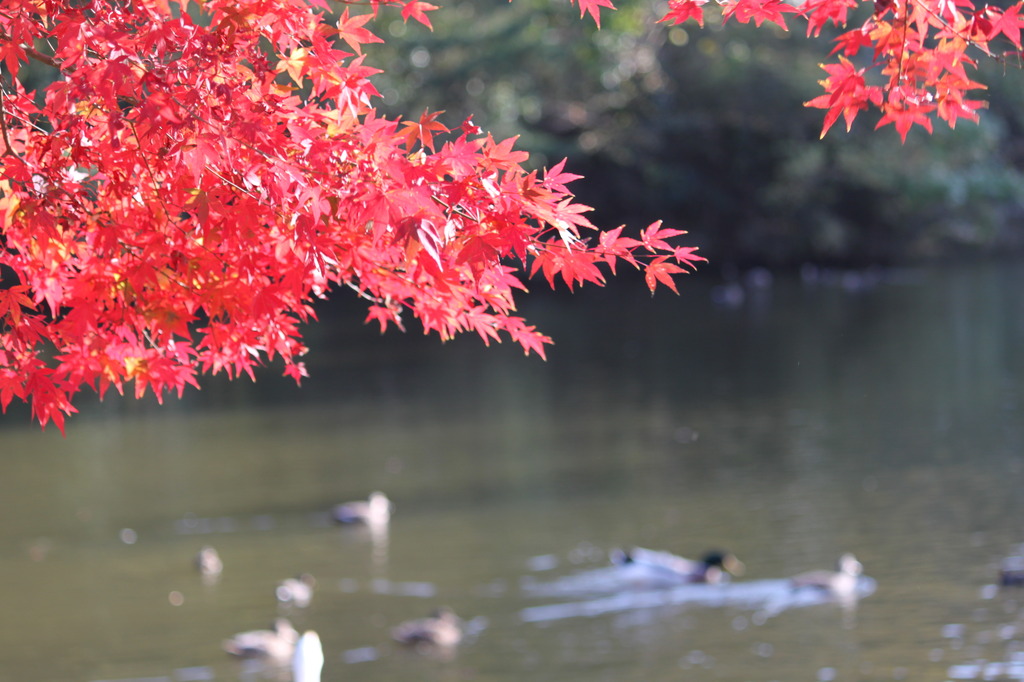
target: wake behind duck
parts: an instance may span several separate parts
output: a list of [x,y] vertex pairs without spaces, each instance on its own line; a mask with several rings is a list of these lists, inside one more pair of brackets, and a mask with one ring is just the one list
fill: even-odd
[[[851,560],[846,560],[847,572],[828,573],[832,580],[827,586],[810,581],[808,577],[821,577],[826,574],[803,574],[790,578],[737,581],[703,582],[687,579],[688,573],[675,570],[684,566],[670,559],[675,555],[657,552],[637,556],[665,560],[669,564],[618,560],[613,552],[611,565],[544,582],[525,580],[521,587],[525,595],[535,597],[569,599],[573,601],[527,607],[519,613],[524,622],[545,622],[576,617],[591,617],[634,609],[661,607],[673,605],[704,607],[733,607],[758,611],[767,618],[786,610],[832,602],[847,608],[876,590],[876,580],[853,571]],[[646,579],[652,576],[660,580],[639,580],[637,574]],[[831,589],[839,584],[843,589]]]

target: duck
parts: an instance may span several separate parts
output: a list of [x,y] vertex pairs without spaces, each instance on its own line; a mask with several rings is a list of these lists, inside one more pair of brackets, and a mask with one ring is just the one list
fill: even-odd
[[454,647],[460,643],[463,635],[461,621],[451,608],[444,606],[436,609],[427,617],[404,622],[393,628],[391,632],[392,638],[399,643],[412,646],[424,645],[442,648]]
[[361,500],[344,503],[335,506],[332,511],[332,516],[336,522],[344,524],[362,523],[372,525],[388,524],[393,506],[388,497],[380,491],[373,491],[366,500]]
[[284,618],[276,618],[270,630],[257,630],[238,633],[229,639],[224,640],[222,647],[227,653],[240,658],[261,658],[270,659],[276,662],[286,663],[292,659],[299,635],[289,620]]
[[612,551],[610,557],[612,564],[617,566],[644,573],[639,578],[645,583],[666,584],[670,585],[692,583],[718,584],[727,581],[729,576],[741,576],[745,569],[744,564],[731,552],[715,550],[706,552],[700,560],[688,559],[663,551],[634,547],[627,550],[617,549]]
[[315,578],[310,573],[302,573],[293,578],[285,579],[278,584],[275,590],[276,599],[283,604],[290,604],[300,608],[305,608],[310,604],[316,584]]
[[321,642],[317,632],[310,630],[303,633],[299,639],[292,658],[292,674],[293,682],[320,682],[324,658]]
[[840,595],[852,594],[856,591],[859,578],[863,572],[863,567],[860,561],[851,553],[844,553],[837,562],[837,570],[833,571],[825,570],[817,570],[801,573],[790,578],[790,583],[794,589],[807,588],[827,590]]
[[219,576],[223,569],[223,563],[216,549],[211,546],[203,546],[194,558],[194,564],[199,574],[205,578],[215,578]]
[[999,583],[1003,586],[1024,586],[1024,555],[1014,555],[1006,558],[1001,562],[999,572]]

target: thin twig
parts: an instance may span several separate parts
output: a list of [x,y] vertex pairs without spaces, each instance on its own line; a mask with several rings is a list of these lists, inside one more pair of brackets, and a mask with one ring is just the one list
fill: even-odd
[[5,155],[17,156],[12,147],[6,122],[6,112],[4,107],[5,93],[2,87],[0,89],[0,128],[5,146],[4,156]]

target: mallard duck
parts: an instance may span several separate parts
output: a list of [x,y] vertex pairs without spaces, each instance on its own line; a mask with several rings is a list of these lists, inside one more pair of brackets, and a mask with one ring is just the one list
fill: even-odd
[[999,581],[1002,586],[1020,586],[1024,585],[1024,556],[1011,556],[1004,559],[1001,563],[999,573]]
[[293,682],[320,682],[322,669],[324,661],[324,657],[320,639],[315,631],[310,630],[303,633],[296,646],[292,661],[292,668]]
[[440,607],[431,613],[429,617],[407,621],[393,628],[391,632],[392,638],[396,641],[406,645],[426,645],[440,647],[455,647],[461,640],[463,635],[461,621],[452,609],[446,607]]
[[279,602],[293,605],[300,608],[304,608],[310,604],[316,583],[315,578],[306,572],[293,578],[286,579],[277,585],[275,592],[276,597]]
[[687,559],[667,552],[635,547],[628,550],[615,549],[611,554],[611,561],[615,565],[641,572],[640,580],[657,584],[706,583],[720,583],[726,580],[729,575],[740,576],[746,567],[731,552],[709,551],[699,560]]
[[366,500],[353,501],[337,505],[332,510],[332,517],[339,523],[347,524],[354,523],[364,523],[372,525],[380,525],[388,523],[393,505],[384,493],[377,491],[373,491]]
[[211,546],[203,546],[196,555],[194,562],[196,568],[200,575],[209,578],[215,578],[220,575],[223,569],[223,564],[216,549]]
[[270,630],[258,630],[239,633],[223,642],[223,649],[231,655],[243,658],[265,658],[280,662],[287,662],[291,660],[299,637],[291,622],[284,618],[276,618]]
[[856,590],[859,578],[863,571],[863,566],[852,553],[845,553],[839,559],[836,571],[820,570],[810,571],[793,576],[790,580],[793,588],[811,588],[827,590],[840,594],[853,594]]

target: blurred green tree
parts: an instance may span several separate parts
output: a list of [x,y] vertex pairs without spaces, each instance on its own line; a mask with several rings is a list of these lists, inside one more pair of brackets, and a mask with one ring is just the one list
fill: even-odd
[[601,28],[579,21],[574,8],[540,0],[476,0],[451,3],[435,20],[433,32],[395,20],[386,25],[386,42],[370,49],[375,61],[386,66],[378,79],[387,109],[395,113],[443,108],[453,121],[471,114],[484,128],[520,136],[539,164],[566,156],[588,180],[576,190],[607,224],[640,223],[662,217],[687,228],[713,265],[794,265],[806,262],[865,265],[1019,250],[1024,244],[1024,126],[1020,74],[997,62],[982,61],[980,78],[990,86],[990,109],[982,113],[983,124],[911,134],[895,154],[896,130],[871,131],[864,127],[820,139],[821,112],[800,106],[818,94],[819,62],[838,30],[807,39],[775,27],[726,26],[711,14],[703,31],[692,24],[673,26],[655,23],[664,5],[646,0],[625,1],[604,16]]

